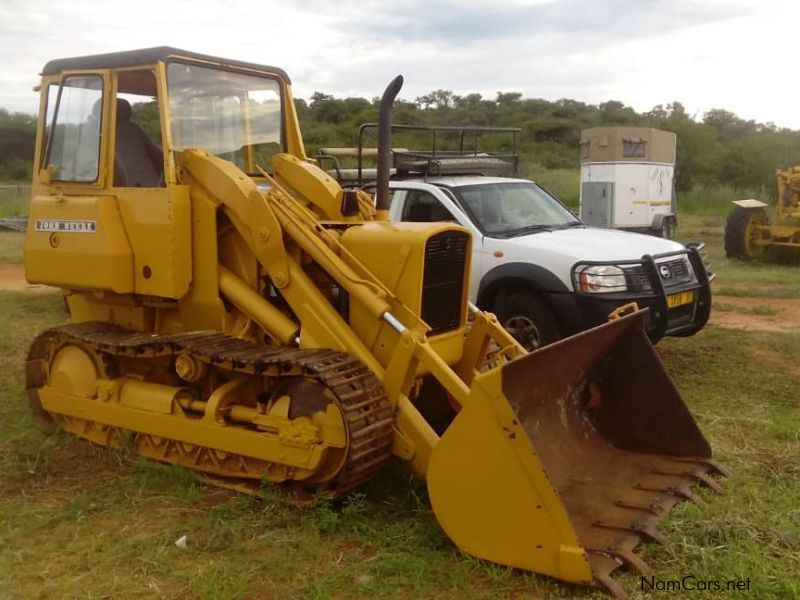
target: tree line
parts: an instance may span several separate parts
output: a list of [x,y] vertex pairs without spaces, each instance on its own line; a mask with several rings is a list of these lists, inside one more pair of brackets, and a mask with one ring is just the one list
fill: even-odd
[[[411,100],[398,100],[395,105],[394,122],[400,124],[446,125],[471,125],[522,128],[515,142],[523,174],[539,169],[578,169],[580,133],[582,129],[604,125],[647,126],[677,133],[677,181],[679,191],[690,191],[694,186],[723,184],[736,188],[772,187],[775,169],[800,163],[800,132],[740,118],[727,110],[713,109],[694,119],[678,101],[640,113],[620,102],[613,100],[595,105],[569,99],[549,100],[524,98],[517,92],[498,93],[492,100],[475,93],[461,96],[446,90],[436,90]],[[309,156],[326,146],[354,146],[358,124],[377,121],[379,99],[346,98],[315,92],[309,100],[295,99],[296,106]],[[36,122],[33,116],[0,109],[0,181],[30,181]],[[498,150],[507,150],[510,138],[499,136],[484,142],[499,144]]]

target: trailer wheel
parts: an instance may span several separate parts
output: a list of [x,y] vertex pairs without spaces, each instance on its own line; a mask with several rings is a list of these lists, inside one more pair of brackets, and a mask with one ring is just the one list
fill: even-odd
[[674,235],[675,229],[675,222],[672,217],[667,217],[662,220],[661,226],[658,232],[658,236],[665,239],[672,239]]
[[757,209],[737,207],[728,215],[725,227],[724,242],[727,257],[743,260],[755,259],[764,253],[764,246],[757,243],[765,235],[758,229],[768,224],[767,215],[763,209]]
[[501,291],[492,308],[502,326],[527,350],[531,351],[556,341],[562,337],[558,330],[553,313],[541,299],[529,291]]

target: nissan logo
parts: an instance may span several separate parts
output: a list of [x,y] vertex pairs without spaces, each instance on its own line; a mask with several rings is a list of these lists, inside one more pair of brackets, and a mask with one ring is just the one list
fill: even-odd
[[661,277],[665,279],[670,279],[672,275],[670,268],[666,265],[661,265],[659,269],[660,271]]

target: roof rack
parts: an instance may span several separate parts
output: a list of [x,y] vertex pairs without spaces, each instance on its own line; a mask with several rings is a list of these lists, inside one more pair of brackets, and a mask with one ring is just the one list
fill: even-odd
[[[413,131],[430,132],[430,146],[425,150],[411,150],[404,148],[391,148],[392,156],[390,174],[393,179],[447,175],[488,175],[513,176],[517,174],[518,160],[516,149],[516,138],[521,128],[478,126],[435,126],[394,124],[391,131]],[[376,158],[377,148],[364,146],[365,131],[378,128],[378,123],[367,123],[360,126],[358,132],[358,145],[354,148],[321,148],[316,158],[321,167],[328,160],[333,167],[327,172],[345,187],[362,187],[375,181],[377,176],[377,168],[365,166],[365,159]],[[498,133],[511,135],[511,152],[493,152],[479,148],[478,141],[481,135]],[[458,150],[440,150],[442,134],[452,137],[458,136]],[[342,158],[354,158],[356,166],[351,168],[342,168]]]

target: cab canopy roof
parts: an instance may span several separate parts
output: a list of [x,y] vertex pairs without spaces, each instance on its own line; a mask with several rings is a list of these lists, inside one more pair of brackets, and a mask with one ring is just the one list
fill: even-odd
[[116,68],[150,64],[171,59],[181,59],[210,64],[215,66],[263,71],[276,74],[290,83],[289,77],[284,70],[275,67],[205,55],[165,46],[112,53],[101,54],[52,60],[45,65],[42,71],[42,75],[54,75],[66,70],[74,70],[104,68]]

